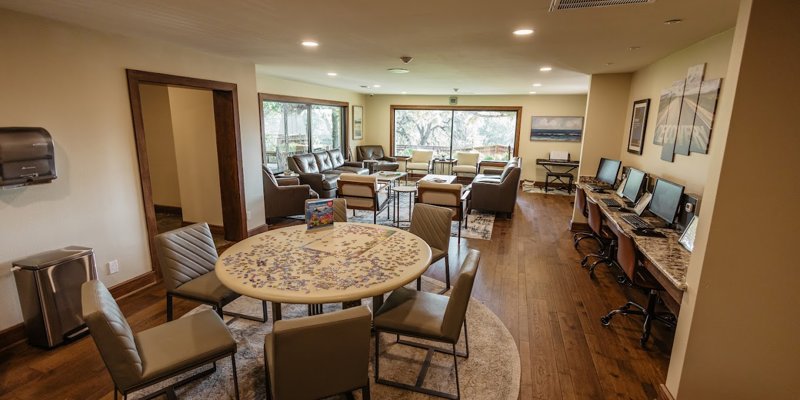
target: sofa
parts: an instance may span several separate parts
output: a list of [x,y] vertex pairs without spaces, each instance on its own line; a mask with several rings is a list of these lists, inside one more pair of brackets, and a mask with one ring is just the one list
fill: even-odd
[[361,175],[365,175],[369,173],[368,169],[364,168],[362,162],[346,162],[339,148],[332,150],[312,153],[300,154],[287,157],[287,162],[289,169],[299,174],[300,180],[303,184],[307,184],[323,198],[332,198],[336,197],[337,182],[340,175],[344,173],[352,173]]
[[471,192],[467,207],[468,213],[473,209],[501,213],[506,213],[510,218],[514,210],[520,180],[521,170],[521,160],[517,157],[513,157],[505,166],[499,174],[478,174],[474,179],[471,185]]
[[356,147],[356,158],[358,162],[363,162],[365,167],[369,169],[369,173],[371,174],[378,171],[395,171],[400,168],[395,157],[386,156],[381,145],[365,145]]
[[299,179],[295,177],[283,178],[276,178],[267,166],[263,164],[262,169],[262,173],[264,192],[264,199],[265,211],[267,220],[274,217],[284,217],[305,214],[305,200],[318,198],[318,194],[306,184],[300,184]]

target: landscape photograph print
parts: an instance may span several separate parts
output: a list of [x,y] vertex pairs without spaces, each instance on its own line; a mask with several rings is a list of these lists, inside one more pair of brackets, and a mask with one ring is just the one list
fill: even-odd
[[530,141],[551,141],[574,142],[580,142],[582,138],[583,125],[584,117],[579,117],[532,116]]

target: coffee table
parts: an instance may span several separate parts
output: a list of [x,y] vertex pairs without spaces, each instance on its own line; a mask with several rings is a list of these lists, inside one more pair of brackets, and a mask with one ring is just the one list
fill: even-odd
[[454,182],[458,177],[451,175],[444,175],[428,174],[419,180],[418,182],[426,181],[436,183],[444,183],[449,184]]
[[272,302],[273,319],[281,319],[280,303],[320,305],[312,308],[321,313],[321,304],[359,301],[364,298],[373,297],[373,311],[378,309],[383,301],[383,294],[412,282],[424,273],[431,259],[431,249],[421,238],[398,228],[369,224],[336,222],[333,227],[308,231],[305,224],[269,231],[238,242],[222,253],[215,265],[215,272],[222,283],[237,293],[258,299]]

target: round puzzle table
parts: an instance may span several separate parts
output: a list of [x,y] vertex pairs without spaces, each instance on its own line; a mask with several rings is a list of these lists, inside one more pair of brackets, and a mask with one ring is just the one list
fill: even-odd
[[376,311],[382,303],[384,294],[412,282],[424,273],[431,261],[431,249],[422,239],[401,229],[379,225],[336,222],[333,227],[308,230],[304,224],[265,232],[238,242],[222,253],[215,265],[215,272],[222,283],[237,293],[258,299],[272,302],[273,320],[280,320],[280,303],[309,304],[311,313],[319,313],[324,303],[343,303],[348,305],[373,296],[373,306]]

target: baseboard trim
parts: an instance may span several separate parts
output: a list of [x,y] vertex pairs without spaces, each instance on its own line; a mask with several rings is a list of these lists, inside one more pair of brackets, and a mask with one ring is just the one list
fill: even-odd
[[[158,277],[155,271],[150,271],[144,274],[113,286],[109,290],[115,299],[122,299],[148,287],[158,282]],[[27,338],[24,329],[24,325],[21,323],[10,327],[0,332],[0,352],[6,349],[24,342]]]
[[657,400],[674,400],[674,397],[666,386],[665,384],[659,384],[659,389],[657,393],[658,397]]
[[173,215],[182,216],[182,208],[180,207],[174,206],[170,206],[154,204],[154,208],[156,213],[163,213]]
[[248,230],[248,237],[250,237],[258,234],[263,233],[268,231],[268,226],[266,223],[255,228]]

